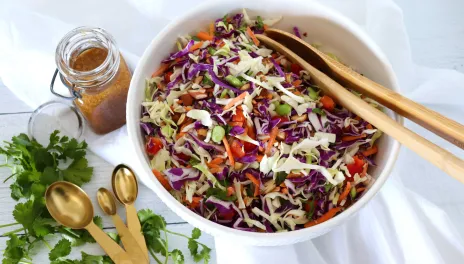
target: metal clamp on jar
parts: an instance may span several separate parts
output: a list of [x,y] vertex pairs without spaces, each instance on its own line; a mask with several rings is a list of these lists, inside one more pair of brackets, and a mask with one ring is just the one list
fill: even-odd
[[[121,55],[112,36],[101,28],[87,27],[79,27],[68,33],[58,44],[55,57],[57,68],[53,76],[50,87],[52,93],[62,98],[73,100],[74,104],[83,116],[92,130],[98,134],[105,134],[121,127],[126,123],[126,100],[131,78],[131,73],[124,59]],[[54,83],[59,71],[61,82],[69,89],[71,96],[62,95],[54,91]]]

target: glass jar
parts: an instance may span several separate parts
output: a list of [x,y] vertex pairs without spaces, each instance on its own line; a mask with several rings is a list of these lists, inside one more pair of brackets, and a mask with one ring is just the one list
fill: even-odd
[[[126,123],[126,101],[131,78],[131,73],[124,59],[121,55],[112,36],[101,28],[87,27],[79,27],[68,33],[58,44],[55,57],[57,68],[52,80],[51,89],[52,93],[63,98],[72,99],[74,104],[85,119],[90,128],[97,134],[105,134],[121,127]],[[69,90],[72,96],[66,96],[56,93],[53,88],[54,81],[58,72],[63,83]]]

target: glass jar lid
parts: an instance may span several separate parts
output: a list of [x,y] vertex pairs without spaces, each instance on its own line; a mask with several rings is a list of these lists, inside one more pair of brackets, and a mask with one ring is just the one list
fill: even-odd
[[28,131],[29,137],[36,139],[41,144],[46,146],[49,142],[49,137],[52,132],[59,129],[61,136],[67,136],[79,140],[83,132],[83,121],[81,116],[76,109],[76,108],[71,105],[57,101],[52,101],[41,105],[33,112],[29,120],[28,127]]

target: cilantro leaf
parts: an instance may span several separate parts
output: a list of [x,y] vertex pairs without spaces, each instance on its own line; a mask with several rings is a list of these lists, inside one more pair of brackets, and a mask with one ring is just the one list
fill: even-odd
[[92,255],[85,253],[86,252],[81,252],[81,254],[82,260],[78,263],[83,264],[112,264],[113,262],[108,256]]
[[192,239],[197,239],[201,236],[201,232],[200,229],[196,228],[195,227],[192,231],[192,236],[191,234]]
[[16,200],[17,202],[23,195],[21,189],[21,187],[16,183],[14,183],[10,185],[11,195],[12,199]]
[[71,242],[66,239],[61,239],[55,246],[51,251],[49,254],[49,258],[52,262],[53,261],[66,256],[70,254],[71,250]]
[[208,197],[213,196],[221,200],[226,201],[234,201],[238,198],[234,195],[228,196],[226,190],[223,190],[219,188],[209,188],[206,193],[206,194],[207,199]]
[[24,236],[20,237],[14,234],[13,234],[9,236],[9,240],[6,242],[7,246],[4,252],[3,257],[4,255],[3,263],[18,263],[25,255],[25,251],[24,246],[25,248],[26,241]]
[[188,248],[192,256],[193,256],[197,255],[198,251],[198,247],[199,247],[197,242],[195,240],[191,239],[189,239],[188,242]]
[[208,263],[209,263],[210,258],[210,254],[211,250],[209,247],[203,246],[202,250],[198,254],[194,255],[193,256],[195,262],[199,262],[199,261],[203,260],[205,264]]
[[103,220],[101,216],[94,216],[93,219],[93,221],[95,224],[96,225],[101,229],[103,229]]
[[40,181],[42,184],[49,185],[54,182],[57,181],[58,181],[59,177],[58,173],[54,168],[49,166],[44,169],[42,174],[40,178]]
[[53,227],[49,224],[54,222],[49,219],[46,219],[39,217],[35,219],[32,225],[32,228],[35,234],[35,236],[39,237],[43,237],[53,232]]
[[89,182],[91,178],[93,172],[93,168],[92,167],[88,167],[88,163],[86,158],[82,158],[78,160],[74,160],[74,162],[70,164],[68,168],[62,171],[63,177],[64,180],[68,181],[77,185],[80,186],[84,183]]
[[174,249],[174,250],[170,252],[171,257],[174,263],[175,264],[183,264],[184,262],[184,258],[183,254],[180,250],[176,249]]
[[33,205],[33,200],[30,200],[24,203],[17,203],[15,207],[13,213],[14,218],[18,223],[22,224],[25,228],[29,228],[32,227],[32,224],[34,220]]
[[264,23],[262,18],[260,17],[262,16],[257,16],[256,27],[259,29],[263,29],[264,27]]
[[107,235],[117,243],[119,244],[120,240],[119,234],[117,233],[111,232],[107,232]]
[[275,183],[276,186],[278,186],[284,182],[287,177],[287,174],[284,172],[278,172],[276,176]]

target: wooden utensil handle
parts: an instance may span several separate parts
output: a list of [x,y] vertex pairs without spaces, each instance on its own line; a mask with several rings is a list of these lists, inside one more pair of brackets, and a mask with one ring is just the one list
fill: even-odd
[[403,145],[409,148],[425,159],[439,168],[451,176],[464,183],[464,161],[463,161],[444,149],[438,146],[399,124],[379,110],[371,106],[363,100],[353,94],[324,74],[305,62],[299,63],[306,63],[305,67],[309,67],[313,68],[309,72],[314,81],[327,93],[342,105],[352,112],[356,114],[390,136],[394,138]]
[[116,264],[134,264],[128,254],[114,241],[104,232],[92,222],[87,226],[85,228],[108,255]]
[[147,257],[148,259],[148,251],[147,249],[145,240],[143,235],[141,231],[141,226],[138,218],[136,209],[134,205],[132,204],[126,204],[125,209],[126,207],[126,214],[127,224],[130,231],[133,235],[137,241],[138,244],[141,248],[144,253]]
[[464,161],[463,161],[444,149],[434,144],[399,124],[379,110],[371,106],[363,100],[353,94],[329,77],[305,61],[287,48],[275,41],[263,35],[259,35],[259,39],[266,43],[265,44],[287,56],[293,62],[299,64],[307,71],[314,81],[323,91],[331,96],[343,106],[349,110],[375,126],[382,131],[412,150],[425,159],[456,179],[464,183]]
[[[429,130],[464,150],[464,125],[463,125],[405,97],[400,94],[377,83],[367,78],[336,61],[320,51],[315,49],[319,55],[323,57],[336,75],[336,79],[348,84],[355,90],[377,101],[388,108],[405,117]],[[343,71],[346,74],[341,74],[337,71]]]
[[124,248],[131,258],[135,264],[148,264],[148,255],[145,255],[142,249],[139,245],[137,241],[125,224],[119,215],[116,214],[111,216],[122,242],[123,242]]

